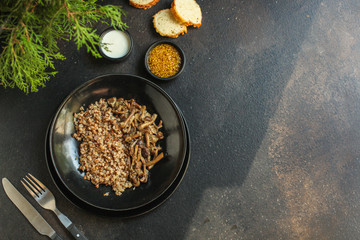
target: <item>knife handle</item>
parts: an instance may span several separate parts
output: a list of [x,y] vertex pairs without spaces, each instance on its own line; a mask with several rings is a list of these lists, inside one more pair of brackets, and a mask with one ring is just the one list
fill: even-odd
[[60,237],[61,236],[56,233],[52,235],[51,238],[53,240],[64,240]]
[[67,228],[75,239],[82,240],[88,240],[82,232],[72,223],[68,228]]

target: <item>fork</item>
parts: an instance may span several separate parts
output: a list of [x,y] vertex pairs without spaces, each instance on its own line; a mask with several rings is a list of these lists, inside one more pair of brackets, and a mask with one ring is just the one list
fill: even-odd
[[21,182],[27,190],[32,196],[44,209],[51,210],[56,214],[60,221],[70,232],[75,239],[84,240],[88,240],[71,221],[63,214],[57,209],[55,200],[54,196],[48,188],[44,185],[37,179],[29,173],[25,177]]

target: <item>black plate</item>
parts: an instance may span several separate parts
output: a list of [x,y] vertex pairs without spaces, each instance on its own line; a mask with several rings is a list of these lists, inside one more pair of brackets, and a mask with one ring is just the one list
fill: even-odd
[[49,129],[47,132],[45,140],[45,157],[48,168],[53,181],[61,193],[71,202],[76,206],[90,211],[99,214],[109,216],[114,216],[126,218],[138,216],[149,212],[159,206],[167,200],[175,191],[181,182],[185,174],[189,164],[191,152],[191,148],[190,137],[188,127],[185,119],[183,118],[186,130],[187,146],[186,156],[182,167],[177,178],[167,190],[160,196],[156,199],[150,203],[138,208],[133,209],[124,211],[114,211],[103,209],[98,208],[88,204],[75,196],[64,186],[62,182],[59,178],[56,172],[50,156],[49,137]]
[[[64,101],[59,108],[50,127],[49,136],[49,144],[50,154],[53,166],[58,177],[61,182],[67,189],[71,193],[83,202],[98,209],[120,212],[138,208],[148,204],[161,196],[173,183],[178,177],[183,165],[186,153],[187,143],[185,126],[180,113],[174,102],[160,87],[146,79],[137,76],[129,75],[106,75],[91,80],[82,85],[71,93]],[[78,170],[79,144],[71,135],[74,133],[73,114],[78,111],[81,106],[86,106],[102,98],[109,98],[114,96],[129,99],[134,98],[139,104],[147,106],[147,110],[151,113],[157,113],[163,122],[163,126],[162,130],[165,137],[160,144],[166,156],[150,170],[150,174],[148,182],[134,189],[128,189],[120,196],[116,196],[110,188],[102,185],[98,189],[89,181],[83,179],[84,174]],[[106,192],[110,192],[110,196],[104,197]]]

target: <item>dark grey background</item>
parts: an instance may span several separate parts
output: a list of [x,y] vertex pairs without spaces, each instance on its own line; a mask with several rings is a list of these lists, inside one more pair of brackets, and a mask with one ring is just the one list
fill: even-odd
[[[128,13],[125,19],[136,44],[131,55],[124,63],[110,63],[102,59],[94,59],[83,49],[78,51],[72,43],[61,42],[61,50],[68,60],[55,63],[59,73],[39,92],[26,95],[15,89],[0,89],[0,176],[8,178],[30,201],[63,237],[72,239],[52,213],[42,209],[26,193],[19,181],[28,171],[38,177],[55,193],[58,207],[91,239],[348,239],[360,239],[360,202],[360,147],[360,111],[359,107],[360,89],[360,2],[356,0],[298,0],[294,1],[226,0],[198,1],[203,13],[203,24],[199,29],[189,28],[187,34],[173,40],[184,49],[188,61],[183,74],[177,79],[168,83],[156,82],[172,97],[182,110],[189,125],[192,143],[192,154],[188,170],[183,181],[171,198],[158,208],[143,216],[125,220],[114,217],[99,216],[74,206],[57,190],[50,177],[44,159],[44,141],[47,125],[61,102],[75,87],[97,76],[112,73],[128,73],[150,78],[144,70],[143,59],[147,47],[155,41],[163,39],[152,29],[152,16],[161,9],[170,7],[171,1],[163,0],[148,10],[135,9],[125,1],[102,1],[106,3],[121,4]],[[46,239],[35,231],[0,189],[0,239]]]

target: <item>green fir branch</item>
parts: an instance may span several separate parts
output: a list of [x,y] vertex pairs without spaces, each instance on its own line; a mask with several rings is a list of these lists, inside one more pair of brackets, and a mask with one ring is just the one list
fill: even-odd
[[87,51],[97,58],[102,56],[98,53],[99,36],[91,26],[97,22],[106,24],[121,30],[125,30],[128,26],[121,20],[125,14],[124,10],[119,6],[110,5],[102,6],[96,3],[96,0],[83,1],[79,0],[3,0],[0,4],[0,42],[1,46],[0,61],[0,83],[3,87],[18,88],[26,93],[38,91],[39,87],[45,87],[46,83],[57,73],[54,66],[54,61],[59,60],[64,60],[65,58],[60,52],[57,42],[61,39],[74,42],[78,50],[84,46]]

